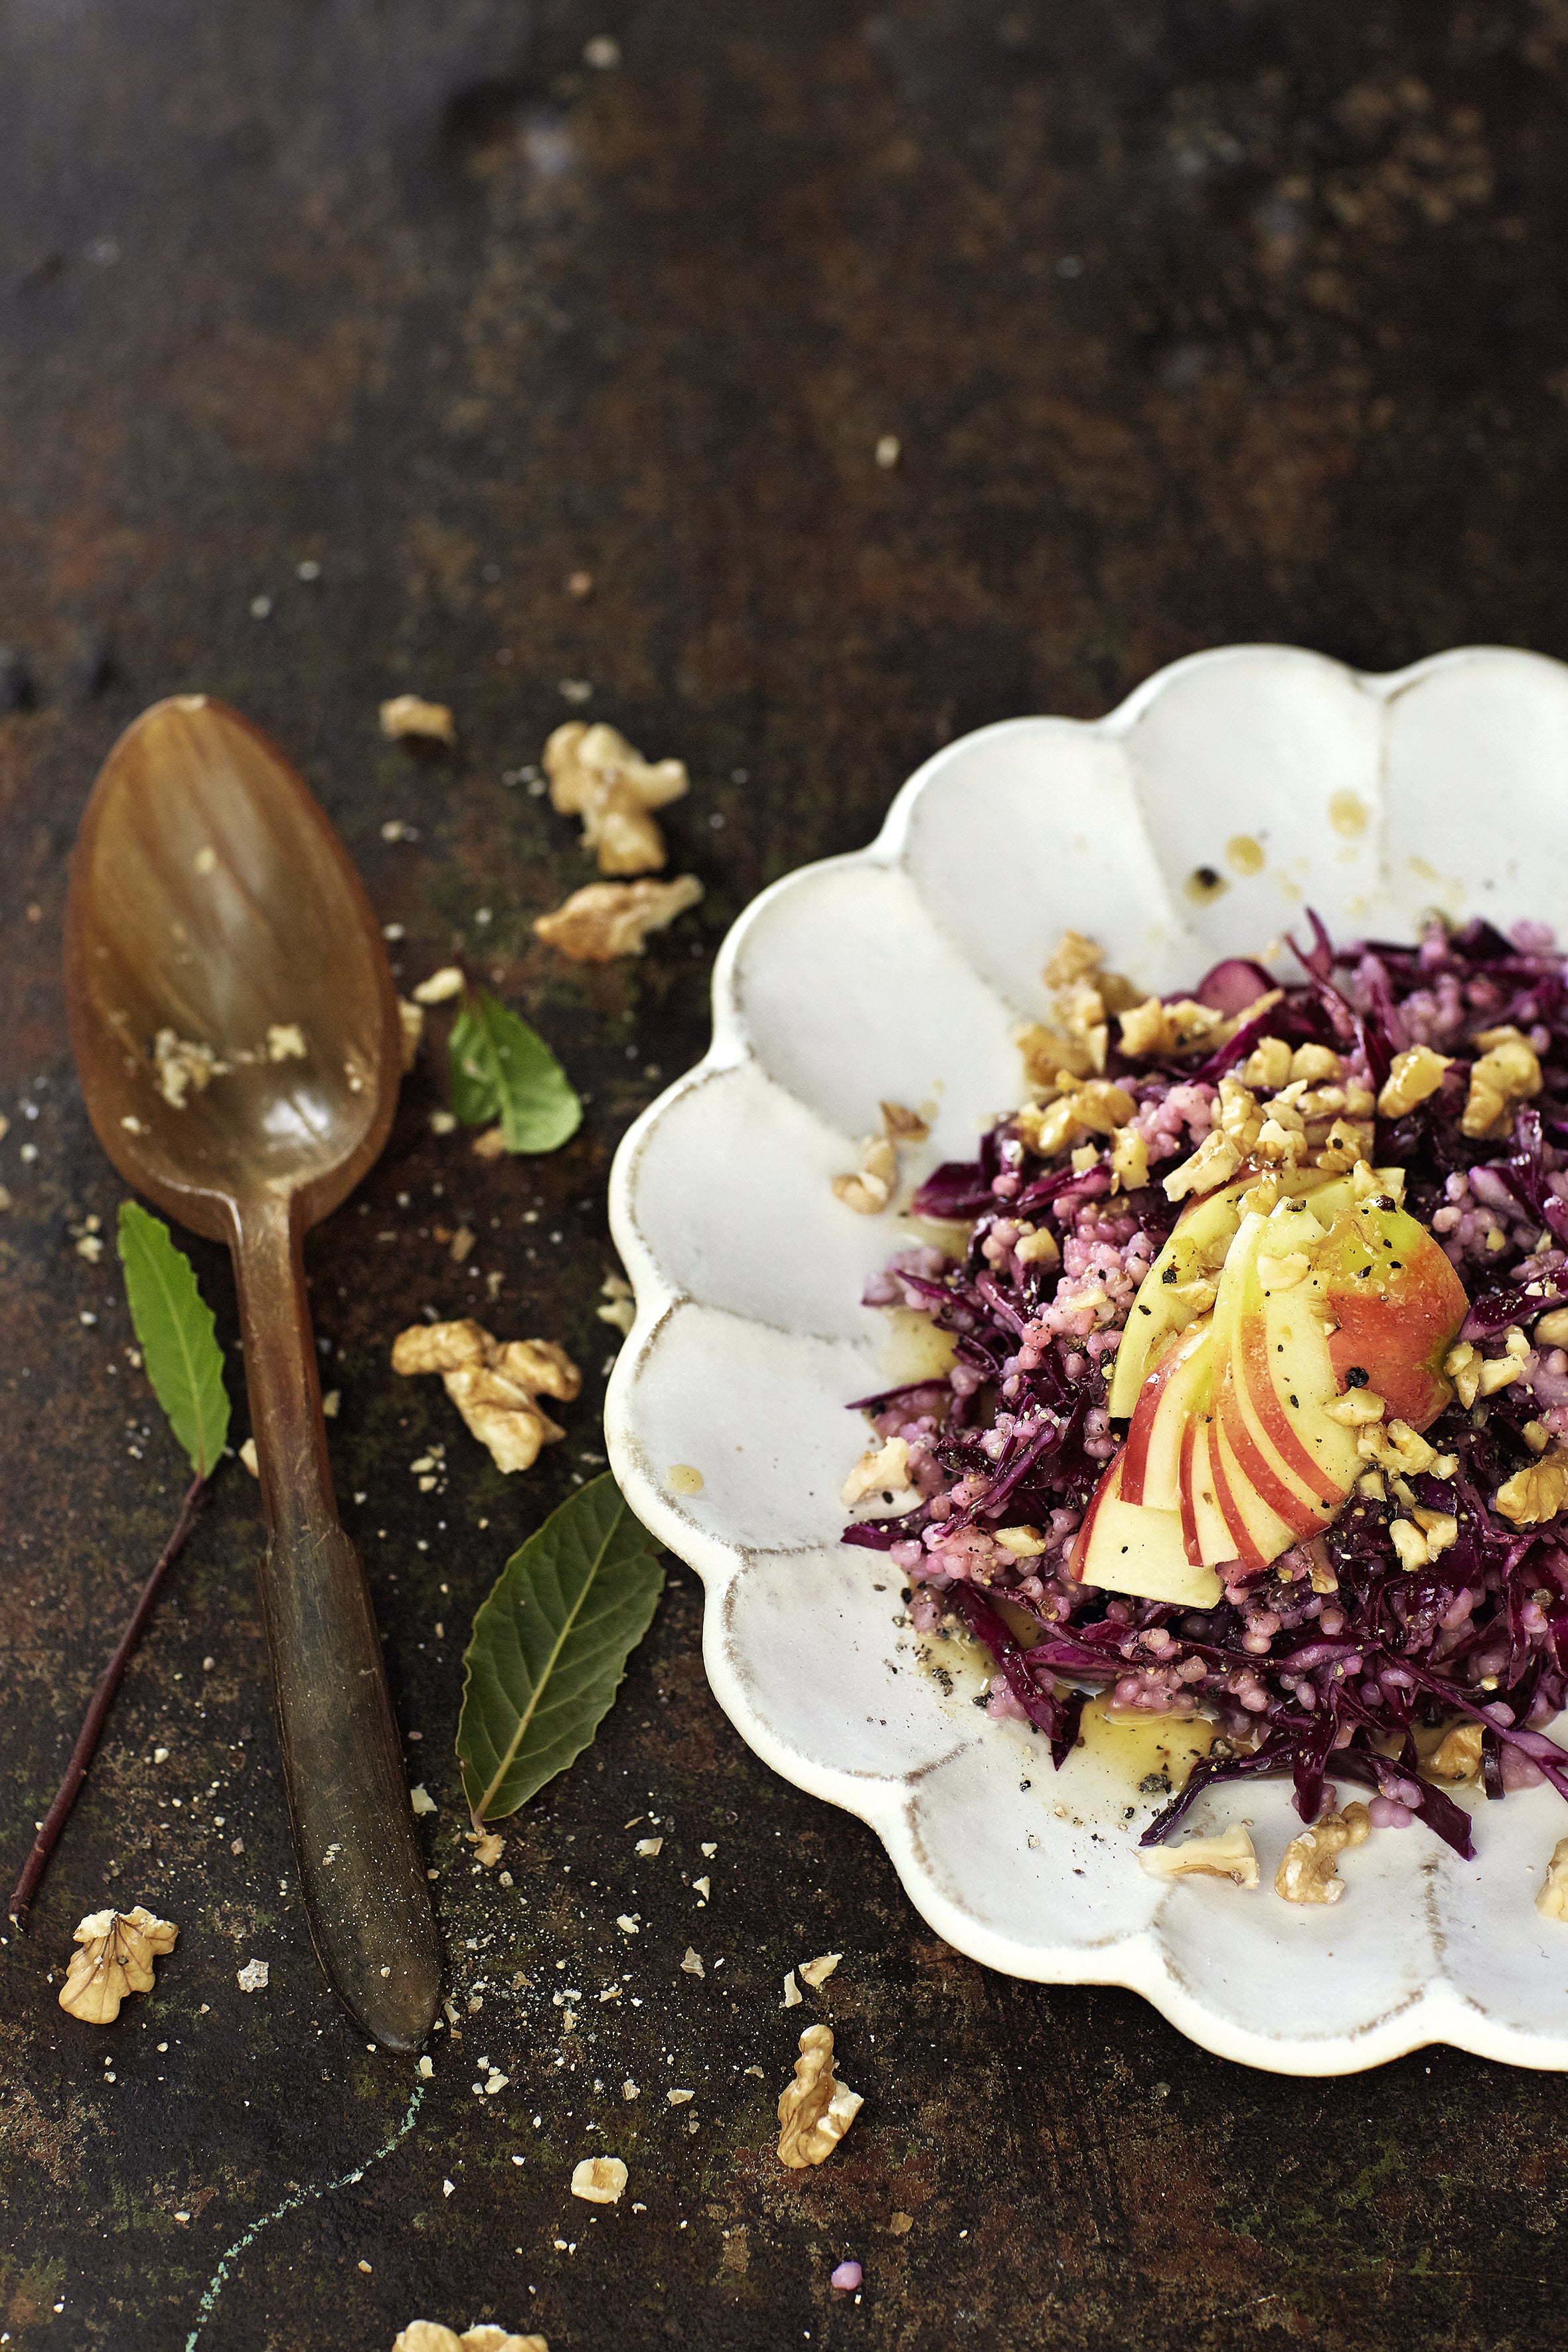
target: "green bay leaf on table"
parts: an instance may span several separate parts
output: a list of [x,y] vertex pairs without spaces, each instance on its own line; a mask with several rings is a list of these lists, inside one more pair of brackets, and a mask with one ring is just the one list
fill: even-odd
[[575,1132],[582,1119],[582,1104],[556,1055],[538,1034],[481,987],[468,992],[449,1035],[448,1056],[453,1111],[465,1125],[481,1125],[498,1119],[508,1152],[538,1154],[557,1150]]
[[628,1508],[610,1474],[588,1483],[555,1511],[510,1559],[476,1616],[472,1638],[465,1655],[465,1682],[457,1740],[465,1792],[476,1825],[512,1813],[589,1745],[612,1702],[631,1651],[647,1631],[665,1580],[658,1545]]
[[229,1423],[229,1402],[223,1381],[223,1355],[216,1336],[214,1315],[202,1297],[191,1263],[172,1241],[167,1226],[133,1201],[125,1201],[118,1213],[118,1244],[132,1324],[151,1385],[197,1477],[208,1478],[222,1454]]

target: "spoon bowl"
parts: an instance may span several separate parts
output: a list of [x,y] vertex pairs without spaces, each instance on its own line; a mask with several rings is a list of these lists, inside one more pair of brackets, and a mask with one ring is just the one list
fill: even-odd
[[291,766],[240,714],[205,696],[180,696],[144,711],[113,747],[93,788],[73,856],[66,919],[66,974],[71,1040],[89,1117],[105,1151],[124,1179],[191,1229],[229,1244],[236,1266],[248,1395],[269,1541],[259,1576],[279,1716],[284,1775],[308,1915],[321,1963],[351,2011],[379,2041],[402,2048],[422,2042],[435,2014],[440,1959],[368,1591],[333,1501],[301,1253],[303,1233],[341,1202],[380,1152],[391,1126],[402,1066],[396,994],[370,905],[335,833]]

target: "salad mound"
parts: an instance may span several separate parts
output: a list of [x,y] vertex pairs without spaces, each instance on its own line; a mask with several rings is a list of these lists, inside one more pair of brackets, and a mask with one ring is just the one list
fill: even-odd
[[1342,1780],[1370,1792],[1373,1827],[1423,1822],[1466,1856],[1470,1818],[1445,1789],[1478,1780],[1490,1798],[1545,1780],[1568,1798],[1568,1756],[1543,1730],[1564,1703],[1568,1637],[1568,965],[1545,925],[1427,927],[1417,945],[1333,944],[1314,915],[1300,982],[1279,985],[1260,963],[1227,959],[1184,998],[1142,997],[1070,932],[1047,967],[1056,1019],[1018,1032],[1030,1096],[984,1137],[974,1161],[941,1165],[914,1193],[910,1213],[928,1228],[867,1286],[868,1306],[915,1308],[952,1339],[946,1371],[857,1402],[875,1434],[845,1492],[885,1506],[847,1527],[843,1540],[889,1555],[919,1632],[955,1616],[991,1653],[990,1713],[1034,1723],[1063,1762],[1091,1691],[1122,1709],[1213,1718],[1219,1736],[1142,1837],[1158,1844],[1208,1786],[1289,1773],[1302,1821],[1324,1827]]

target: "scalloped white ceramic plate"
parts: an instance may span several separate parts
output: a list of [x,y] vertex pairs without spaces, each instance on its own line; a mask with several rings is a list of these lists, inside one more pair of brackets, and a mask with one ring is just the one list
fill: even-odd
[[[1133,1861],[1128,1778],[1084,1748],[1058,1775],[1026,1727],[992,1721],[920,1667],[898,1616],[900,1580],[875,1554],[840,1547],[839,1486],[862,1441],[846,1401],[901,1377],[886,1318],[858,1306],[863,1280],[899,1244],[896,1220],[850,1214],[829,1192],[884,1097],[942,1104],[931,1144],[906,1158],[910,1174],[973,1153],[978,1119],[1017,1098],[1013,1024],[1046,1009],[1039,966],[1068,923],[1100,940],[1113,965],[1162,992],[1190,982],[1222,954],[1258,951],[1314,904],[1337,932],[1410,936],[1422,910],[1562,919],[1568,904],[1568,668],[1506,649],[1462,649],[1389,677],[1363,677],[1303,651],[1255,646],[1196,656],[1159,674],[1100,723],[1023,718],[950,744],[907,783],[869,849],[800,870],[763,893],[731,930],[716,969],[711,1050],[629,1130],[612,1175],[612,1228],[637,1291],[637,1321],[613,1375],[605,1417],[611,1463],[635,1510],[706,1583],[705,1664],[716,1696],[752,1748],[786,1779],[865,1819],[882,1839],[915,1906],[943,1938],[996,1969],[1040,1981],[1121,1983],[1142,1993],[1194,2042],[1233,2059],[1298,2074],[1352,2072],[1437,2040],[1535,2068],[1568,2067],[1568,1927],[1541,1921],[1532,1906],[1546,1858],[1568,1822],[1545,1788],[1475,1807],[1477,1859],[1465,1864],[1419,1827],[1377,1836],[1345,1865],[1346,1896],[1331,1909],[1294,1909],[1269,1890],[1294,1820],[1285,1785],[1215,1791],[1194,1822],[1252,1822],[1264,1885],[1149,1880]],[[1188,885],[1207,866],[1227,885],[1198,904]],[[674,1465],[701,1471],[696,1494],[671,1486]]]

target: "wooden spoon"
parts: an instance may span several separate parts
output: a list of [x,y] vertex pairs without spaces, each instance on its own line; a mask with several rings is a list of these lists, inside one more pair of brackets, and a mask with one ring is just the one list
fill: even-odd
[[[370,905],[337,836],[300,778],[261,733],[226,705],[196,694],[154,704],[118,740],[97,779],[73,854],[66,919],[66,972],[71,1040],[89,1114],[105,1150],[124,1179],[195,1232],[229,1244],[237,1273],[247,1387],[269,1541],[258,1577],[271,1657],[287,1796],[311,1933],[328,1978],[365,2032],[393,2048],[417,2046],[431,2026],[438,1994],[439,1951],[366,1580],[334,1506],[301,1253],[303,1233],[340,1203],[383,1149],[394,1114],[402,1062],[396,994]],[[224,1069],[208,1076],[179,1045],[211,1048]]]

